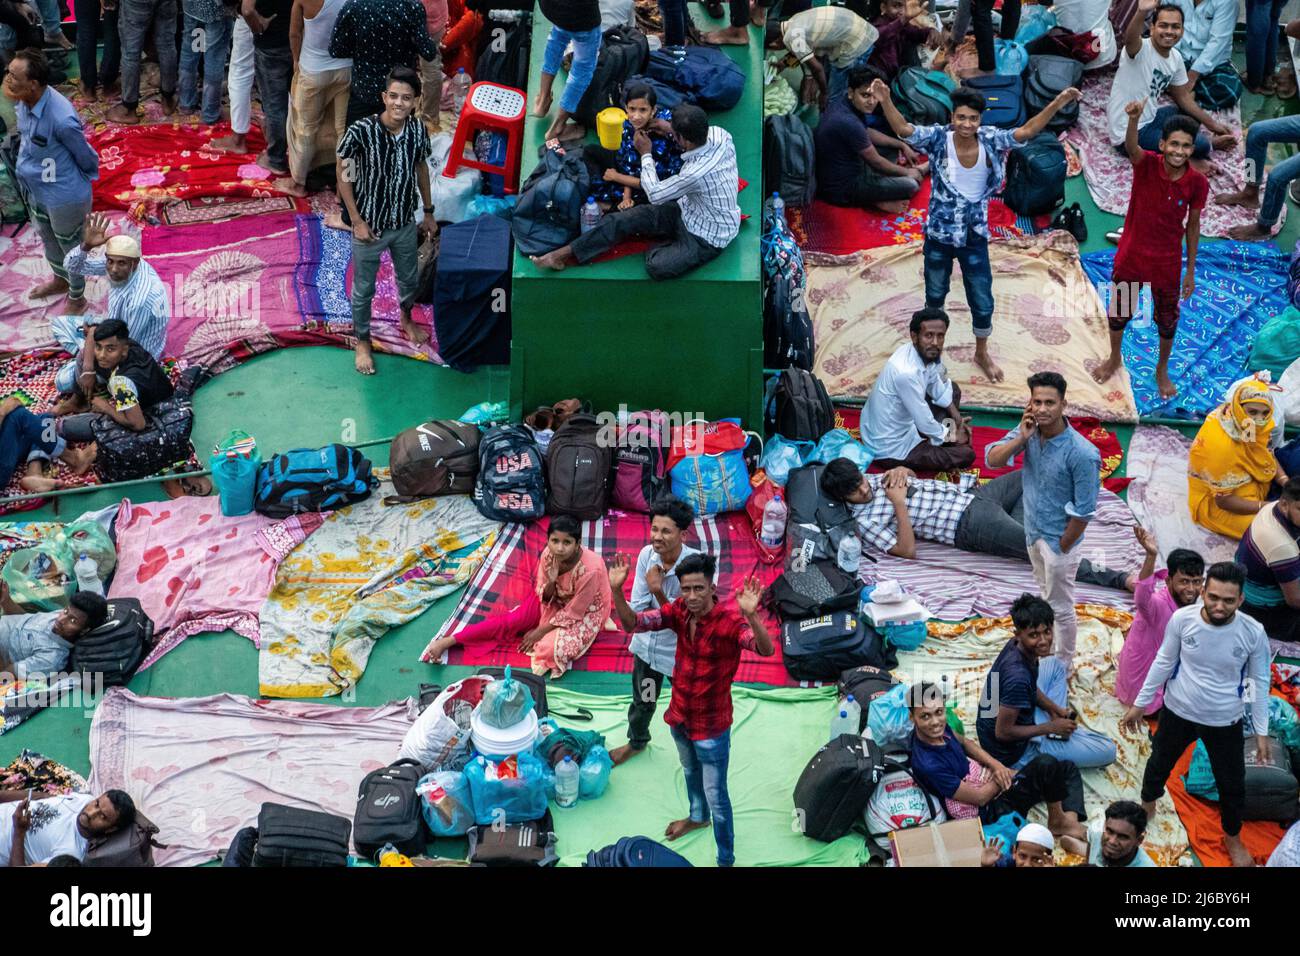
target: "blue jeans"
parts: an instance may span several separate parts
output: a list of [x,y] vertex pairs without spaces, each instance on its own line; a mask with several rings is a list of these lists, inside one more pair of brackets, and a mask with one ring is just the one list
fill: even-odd
[[135,109],[140,99],[141,56],[145,45],[146,34],[151,30],[160,66],[160,92],[165,96],[175,95],[177,87],[178,53],[175,43],[178,7],[177,0],[120,0],[118,21],[122,55],[121,74],[122,104],[129,109]]
[[290,46],[272,48],[257,48],[254,52],[255,75],[264,116],[264,133],[267,144],[268,163],[274,170],[283,174],[288,172],[287,142],[287,119],[290,91],[295,66]]
[[[1151,122],[1139,130],[1139,145],[1143,150],[1158,151],[1164,125],[1167,120],[1181,112],[1175,104],[1159,108]],[[1194,144],[1193,159],[1205,159],[1211,151],[1211,139],[1202,127],[1197,133]]]
[[845,94],[847,90],[847,76],[852,69],[867,65],[872,50],[870,49],[853,64],[845,70],[834,66],[830,66],[828,85],[828,103]]
[[54,417],[49,415],[38,417],[22,406],[8,413],[0,426],[0,488],[8,484],[18,466],[34,458],[51,458],[63,451],[63,442],[57,435]]
[[[1279,142],[1300,144],[1300,114],[1252,123],[1248,130],[1246,142],[1246,182],[1258,184],[1263,174],[1269,144]],[[1268,174],[1265,190],[1258,217],[1258,224],[1263,227],[1271,227],[1276,223],[1286,200],[1287,187],[1300,173],[1300,154],[1296,154],[1276,165]]]
[[1247,86],[1256,89],[1275,72],[1278,44],[1278,23],[1285,0],[1247,0],[1246,52]]
[[733,866],[735,861],[733,816],[727,786],[730,740],[729,730],[714,738],[694,741],[678,726],[673,726],[671,730],[684,771],[690,809],[689,818],[696,822],[708,822],[711,816],[717,852],[718,866]]
[[41,20],[43,32],[46,39],[57,39],[61,34],[61,19],[59,15],[59,7],[58,0],[35,0],[35,4]]
[[572,32],[552,26],[544,52],[542,70],[544,74],[555,76],[560,68],[564,53],[571,40],[575,46],[569,74],[560,98],[559,108],[566,113],[574,114],[594,75],[602,42],[603,33],[599,27],[583,32]]
[[[1031,738],[1023,756],[1014,766],[1018,769],[1041,754],[1051,755],[1059,760],[1070,760],[1080,769],[1104,767],[1114,762],[1117,754],[1116,744],[1108,738],[1093,731],[1080,727],[1066,740],[1053,740],[1043,736]],[[1068,695],[1066,667],[1057,657],[1040,660],[1037,689],[1058,706],[1065,706]],[[1036,707],[1035,723],[1047,723],[1051,718],[1044,710]]]
[[963,284],[973,321],[974,333],[977,338],[985,338],[991,335],[994,306],[992,291],[992,279],[987,239],[968,231],[965,247],[954,246],[927,236],[923,244],[926,306],[943,309],[949,292],[953,260],[957,260],[961,266]]
[[200,56],[203,64],[203,82],[201,120],[206,124],[214,124],[220,120],[223,86],[234,21],[224,16],[210,22],[203,22],[189,14],[185,14],[180,53],[179,82],[179,103],[183,108],[192,109],[198,105],[198,73]]

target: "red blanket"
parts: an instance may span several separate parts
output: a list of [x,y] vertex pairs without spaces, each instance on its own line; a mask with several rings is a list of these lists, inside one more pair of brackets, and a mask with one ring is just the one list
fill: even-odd
[[[607,261],[647,251],[656,244],[659,240],[641,239],[627,239],[592,261],[599,262]],[[747,180],[740,178],[738,182],[738,192],[742,191],[749,185]],[[747,214],[741,216],[742,223],[750,218]]]
[[[507,525],[485,562],[469,584],[454,614],[444,625],[438,637],[513,607],[532,589],[538,561],[546,540],[544,520],[527,525]],[[749,520],[743,513],[731,513],[697,520],[686,536],[687,543],[718,558],[718,592],[720,600],[731,601],[745,576],[754,575],[767,586],[780,572],[782,567],[762,564]],[[615,511],[598,521],[584,523],[584,545],[597,551],[607,561],[617,553],[625,553],[634,564],[641,547],[649,542],[649,517]],[[585,655],[573,664],[573,670],[631,673],[634,659],[628,650],[629,636],[621,631],[605,631]],[[530,666],[529,656],[517,652],[518,638],[503,644],[458,646],[449,651],[449,664]],[[779,642],[775,656],[764,658],[745,650],[736,681],[794,686],[781,661]],[[776,638],[775,620],[765,619],[770,633]],[[632,591],[630,579],[625,593]]]

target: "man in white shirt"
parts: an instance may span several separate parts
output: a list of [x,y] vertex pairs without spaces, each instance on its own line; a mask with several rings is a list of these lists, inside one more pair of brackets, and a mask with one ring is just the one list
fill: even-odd
[[134,822],[136,813],[135,806],[129,795],[120,790],[110,790],[97,797],[89,794],[45,795],[23,790],[0,791],[0,861],[11,867],[42,865],[61,855],[69,855],[83,860],[93,838],[111,833]]
[[661,180],[655,168],[650,139],[644,131],[638,131],[633,141],[641,159],[640,183],[650,203],[604,214],[598,225],[569,244],[531,260],[538,268],[560,270],[570,265],[590,263],[621,242],[635,237],[668,240],[645,253],[646,271],[652,279],[677,278],[715,259],[738,234],[741,220],[737,197],[739,183],[735,147],[730,133],[709,123],[705,112],[695,105],[685,104],[674,108],[670,131],[682,149],[683,166],[677,175]]
[[[1145,101],[1139,124],[1139,143],[1143,150],[1157,151],[1166,119],[1181,112],[1198,120],[1213,136],[1201,132],[1196,135],[1193,156],[1195,160],[1205,159],[1212,149],[1225,150],[1236,144],[1228,128],[1198,106],[1193,95],[1193,86],[1182,57],[1176,48],[1184,33],[1184,13],[1175,3],[1160,3],[1156,0],[1139,0],[1138,9],[1125,32],[1124,43],[1107,106],[1108,128],[1112,145],[1122,150],[1128,125],[1127,104],[1137,101]],[[1143,40],[1142,31],[1147,15],[1155,10],[1150,38]],[[1166,91],[1173,100],[1173,104],[1157,108],[1157,100]]]
[[971,467],[975,459],[968,419],[959,415],[960,388],[949,379],[941,359],[949,318],[942,309],[927,307],[913,314],[909,328],[912,341],[895,350],[874,384],[862,418],[861,439],[875,454],[874,464],[885,470],[901,466],[918,471],[940,472]]
[[1231,62],[1233,35],[1237,20],[1238,0],[1172,0],[1182,10],[1184,17],[1184,34],[1177,47],[1185,62],[1189,84],[1194,88],[1201,77]]
[[1268,736],[1270,668],[1270,645],[1261,624],[1239,612],[1245,584],[1245,572],[1233,562],[1219,562],[1208,569],[1200,603],[1175,610],[1166,628],[1164,639],[1139,694],[1122,719],[1121,726],[1136,732],[1158,688],[1164,686],[1164,705],[1143,779],[1141,799],[1148,816],[1152,818],[1170,772],[1189,746],[1199,739],[1205,745],[1220,798],[1219,805],[1226,846],[1234,866],[1254,866],[1252,857],[1240,839],[1245,789],[1243,713],[1248,706],[1261,760],[1270,759],[1272,743]]
[[[670,603],[681,594],[675,568],[681,559],[700,552],[683,543],[683,537],[695,518],[690,504],[669,496],[651,505],[650,543],[641,550],[637,560],[629,605],[636,612],[660,608]],[[634,633],[630,645],[634,658],[632,677],[632,701],[628,711],[628,743],[611,751],[610,757],[616,765],[640,753],[650,742],[650,726],[665,677],[672,673],[675,660],[676,634],[669,628]]]
[[0,675],[10,674],[22,681],[38,675],[55,674],[65,669],[73,645],[79,637],[102,624],[107,614],[106,601],[101,595],[80,591],[72,595],[69,607],[61,611],[32,614],[6,614],[0,617]]

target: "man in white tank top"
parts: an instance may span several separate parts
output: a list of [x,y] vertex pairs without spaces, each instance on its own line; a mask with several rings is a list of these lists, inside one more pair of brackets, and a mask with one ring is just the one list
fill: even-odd
[[336,143],[345,133],[352,67],[351,59],[329,57],[328,50],[335,22],[346,0],[294,0],[289,31],[290,48],[295,65],[295,75],[291,89],[287,127],[288,160],[290,175],[276,180],[275,188],[297,196],[305,196],[307,176],[315,165],[317,134],[323,123],[333,124]]

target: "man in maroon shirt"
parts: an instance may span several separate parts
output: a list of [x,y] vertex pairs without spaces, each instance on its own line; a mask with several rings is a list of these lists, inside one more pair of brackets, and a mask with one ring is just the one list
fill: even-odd
[[[1139,145],[1138,125],[1145,104],[1144,100],[1127,104],[1128,121],[1125,148],[1134,170],[1130,202],[1112,272],[1109,317],[1111,356],[1091,374],[1101,384],[1116,374],[1122,365],[1121,347],[1124,329],[1138,305],[1140,288],[1149,283],[1160,342],[1156,381],[1161,399],[1167,401],[1178,393],[1168,374],[1168,363],[1180,313],[1180,300],[1190,299],[1195,287],[1194,274],[1201,214],[1208,196],[1208,179],[1190,164],[1200,123],[1192,117],[1179,114],[1165,120],[1157,153],[1144,150]],[[1183,242],[1186,237],[1186,268],[1183,272]]]
[[711,816],[719,866],[732,866],[735,862],[733,821],[727,786],[732,710],[731,685],[740,663],[742,647],[770,657],[775,647],[757,613],[763,588],[757,580],[750,577],[736,595],[736,609],[718,604],[714,580],[716,561],[711,555],[693,554],[682,559],[675,568],[681,592],[679,598],[660,608],[635,613],[622,592],[632,564],[626,555],[616,555],[609,570],[609,581],[620,623],[627,632],[672,629],[677,637],[671,700],[664,720],[670,727],[684,769],[690,808],[689,817],[669,823],[664,835],[670,841],[709,825]]

